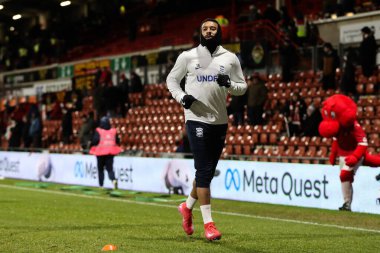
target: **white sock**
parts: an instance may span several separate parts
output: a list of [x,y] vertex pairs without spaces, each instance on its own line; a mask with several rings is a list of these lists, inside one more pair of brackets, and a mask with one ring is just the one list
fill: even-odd
[[353,194],[353,190],[352,183],[347,181],[348,182],[342,182],[342,190],[343,194],[344,202],[347,203],[348,207],[352,206],[351,205]]
[[197,200],[197,199],[194,198],[190,195],[189,195],[186,201],[186,207],[189,209],[193,209],[194,206]]
[[210,204],[208,205],[204,205],[200,206],[201,211],[204,223],[205,224],[210,223],[208,222],[213,222],[211,215],[211,206]]

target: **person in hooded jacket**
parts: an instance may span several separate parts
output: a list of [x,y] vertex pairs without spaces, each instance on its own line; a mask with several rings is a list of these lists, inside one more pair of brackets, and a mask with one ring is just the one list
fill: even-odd
[[[187,235],[193,234],[194,230],[192,220],[192,209],[198,199],[203,219],[205,236],[207,240],[221,240],[221,234],[217,229],[211,216],[211,209],[210,184],[215,172],[225,142],[228,119],[226,104],[228,94],[239,96],[244,95],[247,86],[238,57],[221,46],[222,35],[221,28],[216,20],[209,18],[201,22],[200,31],[200,45],[180,54],[167,78],[167,86],[173,97],[179,103],[184,107],[186,130],[193,155],[196,172],[192,190],[186,201],[177,207],[182,217],[182,227]],[[181,89],[180,82],[186,75],[185,90]]]
[[120,153],[122,149],[117,145],[120,144],[120,139],[118,138],[116,129],[111,127],[110,123],[109,118],[104,116],[100,119],[99,127],[97,127],[92,140],[91,144],[91,148],[89,153],[96,156],[97,160],[99,186],[103,188],[104,178],[104,169],[106,169],[108,173],[109,178],[112,182],[115,190],[117,187],[117,180],[113,168],[113,164],[114,156]]

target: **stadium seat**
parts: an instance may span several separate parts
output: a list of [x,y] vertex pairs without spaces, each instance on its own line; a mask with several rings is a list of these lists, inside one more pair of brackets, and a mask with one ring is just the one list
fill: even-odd
[[358,83],[356,86],[356,90],[358,93],[360,95],[364,93],[364,84],[362,83]]
[[365,94],[373,94],[375,90],[375,85],[372,83],[367,83],[365,86]]

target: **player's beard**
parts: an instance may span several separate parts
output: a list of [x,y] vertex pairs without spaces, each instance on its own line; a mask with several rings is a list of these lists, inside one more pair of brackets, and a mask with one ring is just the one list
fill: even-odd
[[207,39],[202,36],[204,35],[201,35],[201,45],[207,47],[207,48],[210,52],[212,54],[221,43],[221,40],[217,35],[210,39]]
[[202,31],[200,31],[200,43],[201,45],[206,47],[210,52],[211,54],[214,53],[214,52],[219,45],[221,45],[222,39],[222,35],[221,28],[218,22],[214,19],[208,18],[209,19],[205,19],[202,23],[201,26],[202,28],[203,23],[208,22],[206,21],[211,21],[216,23],[218,27],[217,32],[214,37],[210,38],[212,39],[207,39],[202,35]]

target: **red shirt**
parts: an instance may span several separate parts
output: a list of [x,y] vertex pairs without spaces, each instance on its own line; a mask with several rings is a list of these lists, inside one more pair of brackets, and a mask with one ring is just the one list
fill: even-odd
[[341,128],[337,136],[336,137],[338,144],[338,156],[346,156],[352,154],[358,145],[367,146],[368,146],[368,144],[365,132],[359,124],[359,123],[355,121],[354,126],[350,128]]

